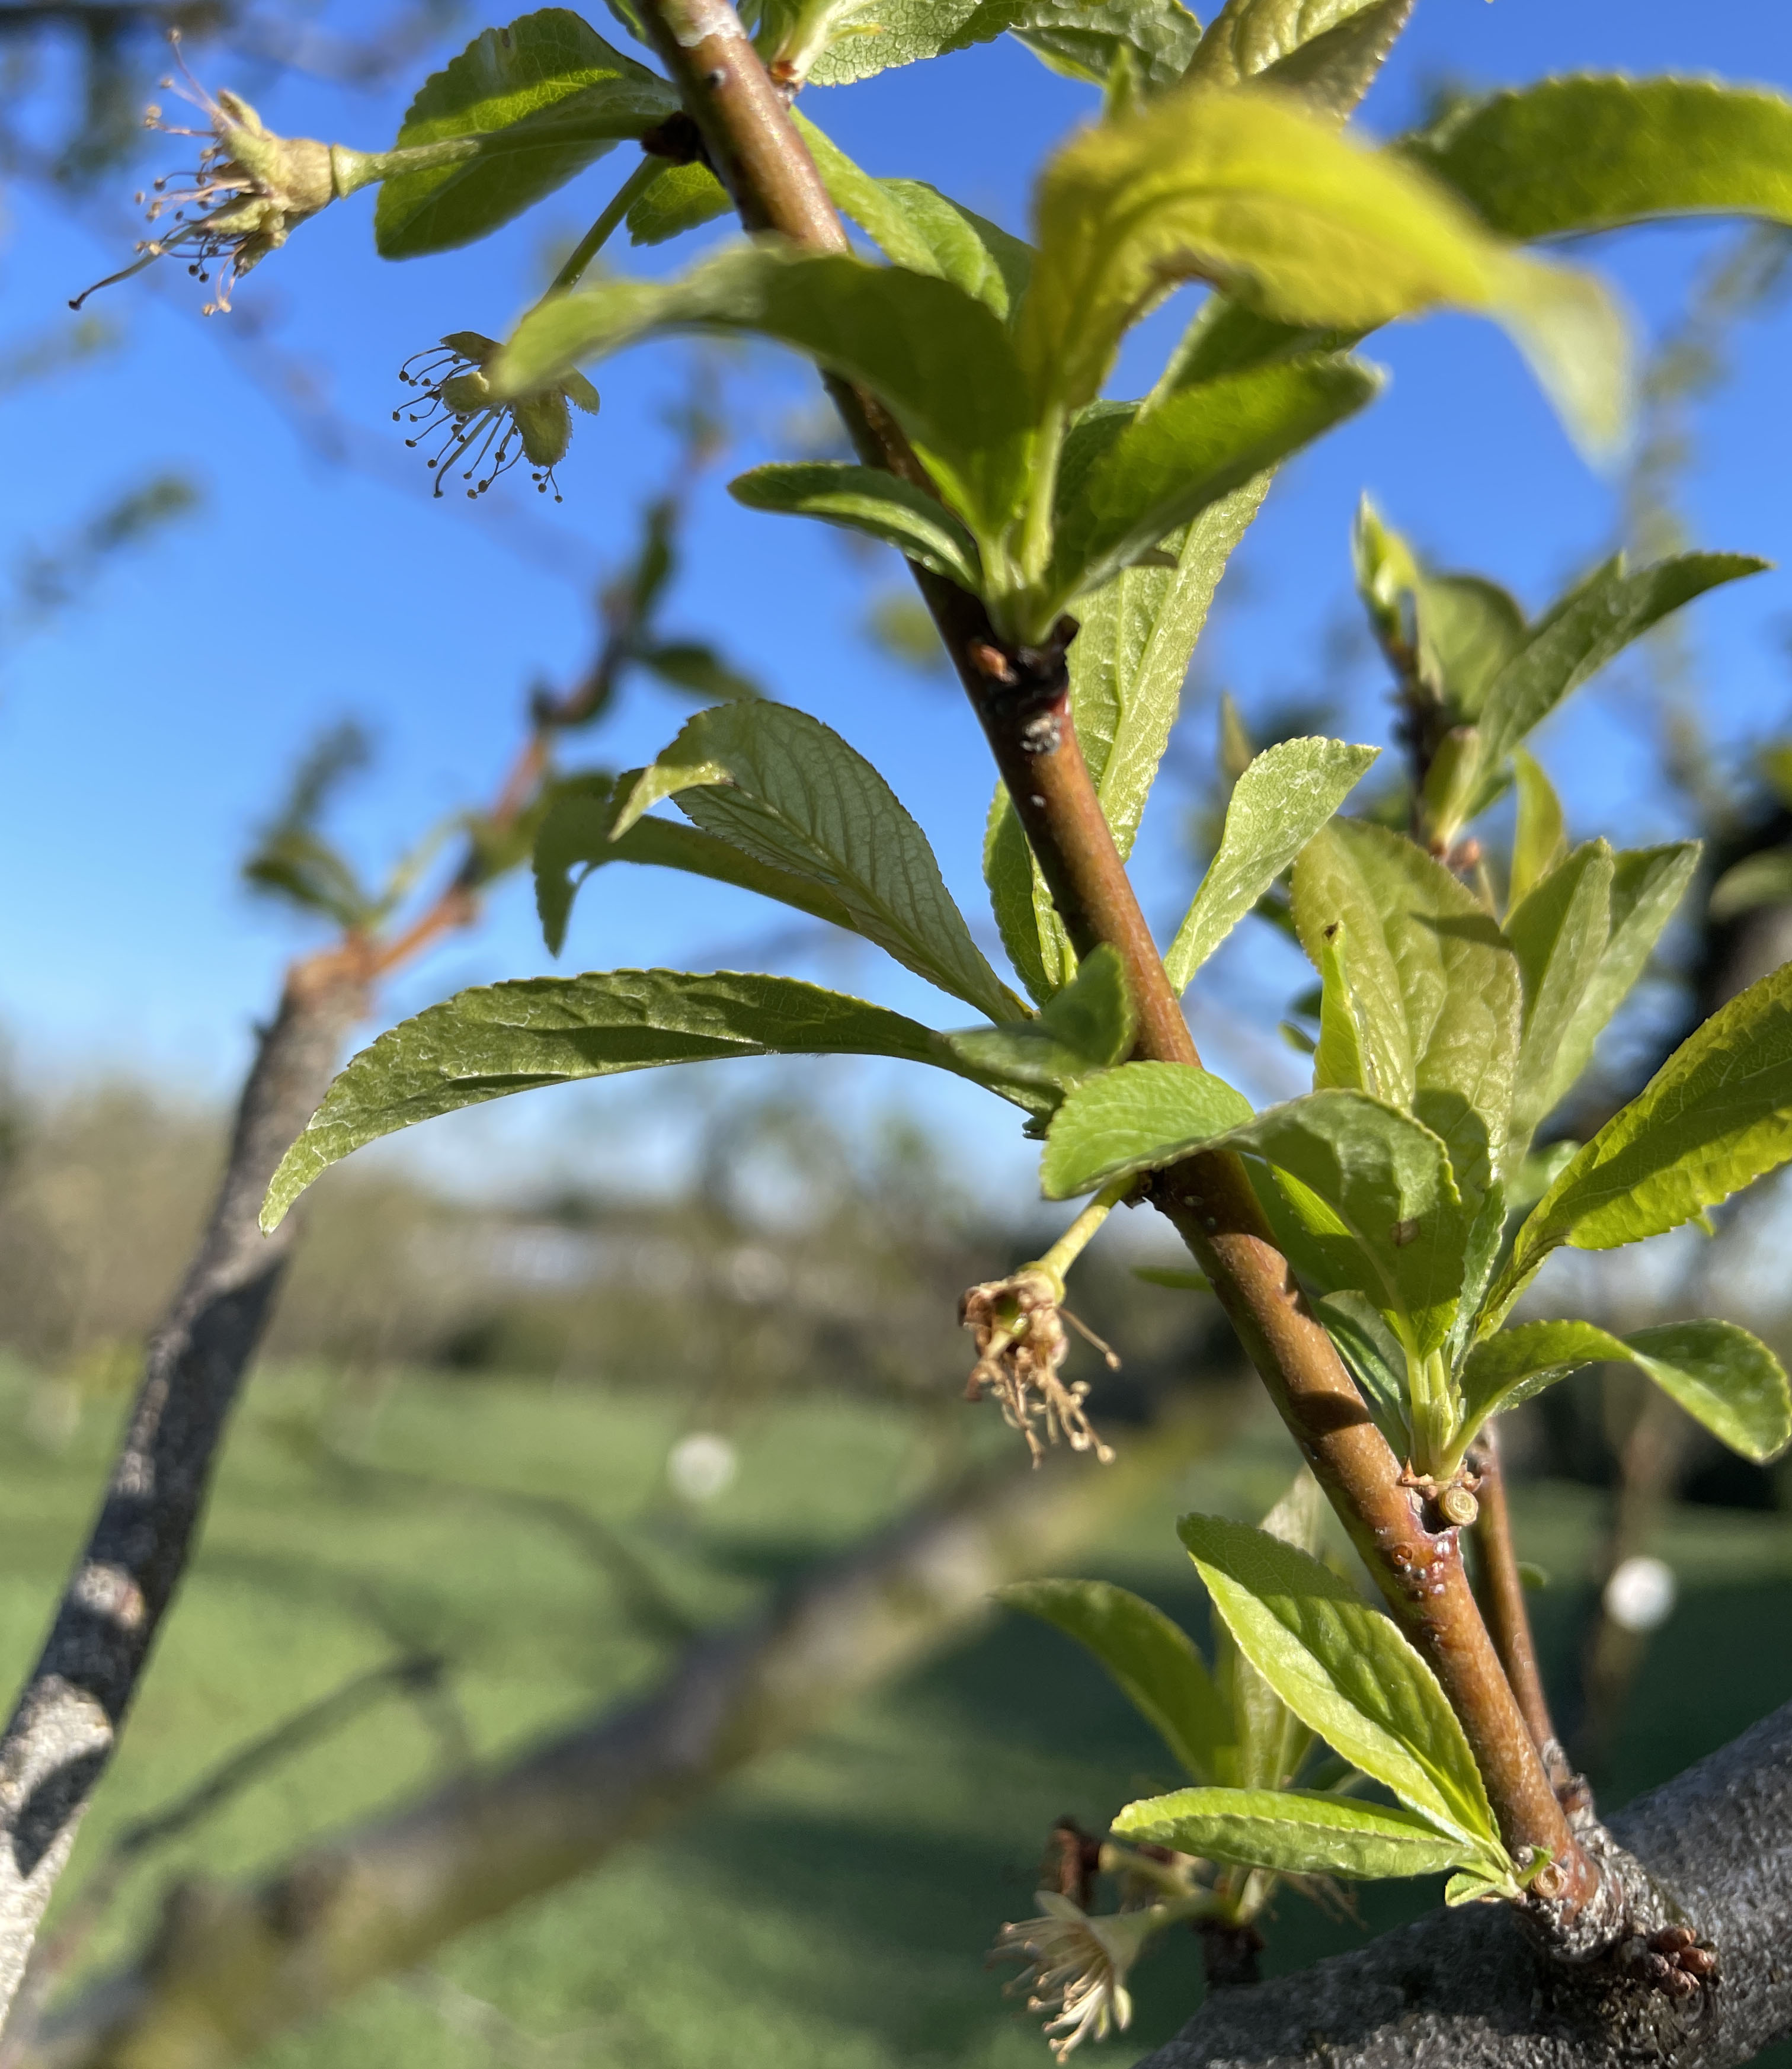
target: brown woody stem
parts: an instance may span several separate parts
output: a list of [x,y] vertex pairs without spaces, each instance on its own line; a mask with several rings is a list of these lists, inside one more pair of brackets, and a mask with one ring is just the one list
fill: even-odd
[[1542,1681],[1521,1577],[1515,1551],[1496,1426],[1490,1421],[1477,1436],[1469,1461],[1478,1478],[1476,1492],[1480,1512],[1471,1533],[1478,1570],[1477,1594],[1493,1643],[1533,1740],[1558,1795],[1578,1785],[1557,1735]]
[[[1152,1194],[1203,1267],[1294,1437],[1401,1622],[1437,1672],[1476,1753],[1508,1850],[1521,1865],[1539,1849],[1555,1863],[1538,1881],[1571,1914],[1595,1889],[1598,1875],[1572,1834],[1472,1596],[1455,1528],[1431,1529],[1338,1356],[1273,1242],[1242,1161],[1231,1153],[1195,1156],[1157,1177]],[[1104,942],[1120,952],[1139,1012],[1141,1056],[1198,1067],[1199,1055],[1113,841],[1076,737],[1063,651],[1076,628],[1065,622],[1045,648],[1015,650],[995,637],[981,602],[934,577],[916,575],[1072,940],[1080,954]],[[818,173],[728,0],[643,0],[643,22],[749,230],[773,229],[812,251],[850,248]],[[862,458],[916,480],[915,455],[872,398],[829,381]]]

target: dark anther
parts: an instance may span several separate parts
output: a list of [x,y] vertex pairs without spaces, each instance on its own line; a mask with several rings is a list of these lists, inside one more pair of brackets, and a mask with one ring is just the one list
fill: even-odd
[[1686,1972],[1701,1980],[1708,1980],[1716,1975],[1719,1965],[1719,1958],[1715,1950],[1696,1945],[1684,1950],[1678,1958],[1678,1965],[1682,1971]]
[[1648,1944],[1651,1951],[1675,1957],[1697,1945],[1697,1936],[1691,1928],[1683,1924],[1676,1924],[1662,1928],[1651,1936]]
[[644,153],[664,158],[674,164],[702,163],[708,165],[710,162],[701,133],[694,120],[684,111],[680,109],[643,134],[639,141]]

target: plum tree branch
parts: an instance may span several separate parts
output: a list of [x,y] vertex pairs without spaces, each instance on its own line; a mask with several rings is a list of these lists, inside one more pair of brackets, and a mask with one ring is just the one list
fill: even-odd
[[747,1763],[811,1731],[840,1704],[903,1669],[990,1610],[990,1591],[1005,1581],[1047,1569],[1112,1520],[1130,1511],[1216,1439],[1216,1417],[1231,1420],[1236,1394],[1141,1433],[1112,1471],[1092,1476],[1062,1457],[1039,1473],[1023,1468],[972,1475],[945,1496],[806,1575],[763,1611],[692,1641],[652,1691],[492,1770],[457,1777],[405,1810],[311,1847],[257,1887],[186,1883],[174,1889],[142,1954],[9,2050],[9,2069],[96,2069],[122,2061],[154,2061],[160,2069],[225,2069],[283,2030],[316,2016],[377,1977],[410,1969],[459,1932],[590,1870],[620,1845],[659,1827]]
[[[1290,1429],[1397,1615],[1435,1670],[1473,1745],[1508,1849],[1521,1862],[1539,1851],[1550,1858],[1537,1889],[1570,1916],[1595,1895],[1599,1876],[1570,1827],[1473,1598],[1456,1530],[1423,1513],[1401,1480],[1402,1465],[1371,1420],[1353,1381],[1274,1243],[1242,1161],[1232,1154],[1202,1154],[1157,1176],[1153,1194],[1202,1267]],[[1198,1067],[1198,1054],[1105,819],[1075,733],[1064,652],[1076,626],[1064,620],[1046,648],[1014,649],[995,637],[980,601],[933,576],[916,576],[1033,849],[1078,953],[1108,942],[1121,953],[1140,1017],[1140,1055]],[[836,252],[850,247],[817,169],[729,0],[643,0],[642,19],[748,230],[774,230],[808,249]],[[862,459],[916,479],[914,455],[873,400],[836,381],[829,383]]]

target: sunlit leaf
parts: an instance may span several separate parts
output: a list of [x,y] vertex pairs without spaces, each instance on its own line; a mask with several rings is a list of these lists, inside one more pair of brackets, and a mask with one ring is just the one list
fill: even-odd
[[1126,1805],[1116,1818],[1112,1829],[1121,1838],[1162,1846],[1200,1858],[1296,1875],[1333,1875],[1351,1879],[1374,1879],[1432,1875],[1484,1859],[1485,1849],[1411,1811],[1301,1791],[1190,1788]]
[[487,29],[443,70],[428,78],[412,102],[395,141],[399,149],[466,137],[486,140],[478,155],[424,169],[400,172],[381,183],[374,219],[378,250],[387,259],[410,257],[464,244],[482,238],[572,178],[621,139],[638,137],[678,108],[678,95],[668,83],[613,48],[571,10],[550,7],[525,15],[504,28]]

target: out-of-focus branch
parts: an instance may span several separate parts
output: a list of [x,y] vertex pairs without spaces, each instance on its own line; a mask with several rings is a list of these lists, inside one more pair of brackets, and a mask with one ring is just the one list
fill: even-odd
[[538,794],[552,731],[593,716],[613,689],[618,669],[640,635],[639,614],[610,594],[604,599],[604,635],[593,668],[563,697],[537,700],[530,734],[447,883],[410,924],[385,937],[357,929],[289,972],[278,1018],[263,1034],[243,1096],[223,1177],[202,1241],[167,1317],[149,1340],[144,1377],[97,1520],[67,1585],[48,1638],[0,1740],[0,2018],[11,2007],[51,1894],[67,1859],[84,1810],[108,1763],[161,1621],[189,1558],[227,1417],[262,1336],[296,1233],[263,1236],[257,1217],[275,1166],[325,1096],[349,1030],[369,1012],[374,982],[477,915],[480,892]]
[[693,1642],[656,1689],[495,1771],[456,1780],[402,1813],[313,1847],[258,1887],[190,1883],[174,1891],[144,1955],[51,2018],[21,2052],[20,2069],[93,2069],[121,2061],[155,2062],[160,2069],[217,2069],[247,2058],[275,2034],[316,2016],[377,1977],[410,1969],[457,1933],[592,1869],[614,1851],[692,1807],[740,1767],[811,1732],[841,1704],[910,1665],[987,1611],[992,1588],[1050,1568],[1162,1486],[1196,1452],[1219,1441],[1239,1403],[1235,1389],[1202,1410],[1137,1434],[1109,1471],[1089,1475],[1074,1458],[970,1479],[941,1501],[812,1572],[765,1610]]
[[445,1663],[439,1654],[409,1654],[384,1663],[356,1676],[230,1753],[173,1802],[126,1826],[84,1882],[76,1899],[59,1919],[55,1929],[35,1946],[17,1998],[7,2045],[0,2047],[0,2065],[13,2069],[18,2030],[32,2026],[59,1979],[76,1964],[130,1870],[153,1849],[182,1834],[292,1756],[344,1728],[395,1687],[422,1693],[438,1685]]
[[366,1010],[366,958],[347,947],[308,959],[290,973],[277,1018],[263,1034],[240,1102],[226,1169],[203,1238],[169,1312],[149,1339],[143,1378],[96,1523],[67,1584],[47,1642],[0,1740],[0,2006],[11,2003],[51,1890],[68,1856],[83,1811],[111,1756],[158,1628],[187,1561],[225,1422],[267,1320],[293,1239],[261,1236],[256,1217],[277,1162],[328,1088],[346,1033]]

